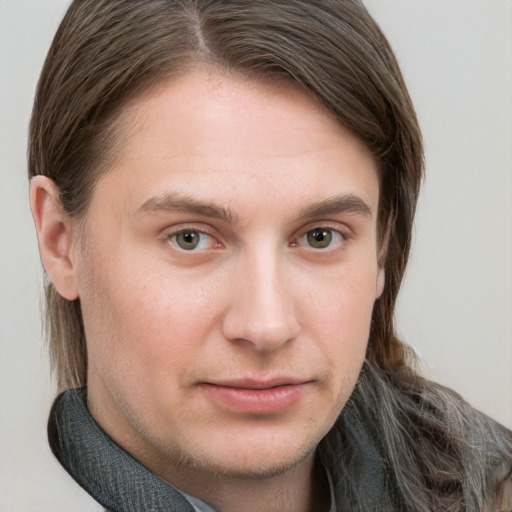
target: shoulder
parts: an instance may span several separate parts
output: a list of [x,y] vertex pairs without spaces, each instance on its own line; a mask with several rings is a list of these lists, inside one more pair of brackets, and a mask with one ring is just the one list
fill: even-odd
[[84,491],[63,468],[53,454],[48,444],[46,428],[45,424],[38,424],[34,421],[34,425],[16,425],[18,430],[2,438],[2,455],[0,459],[0,510],[12,512],[104,512],[103,507]]
[[478,416],[482,420],[482,424],[486,426],[485,435],[487,441],[484,445],[484,450],[481,454],[482,459],[491,454],[494,461],[498,461],[492,466],[491,477],[491,481],[493,485],[494,493],[492,512],[512,512],[512,431],[482,413],[477,411]]
[[85,491],[77,484],[56,459],[46,442],[38,448],[39,454],[39,459],[37,463],[40,469],[39,473],[40,477],[37,482],[33,482],[39,489],[36,507],[31,510],[52,510],[52,512],[69,512],[71,509],[74,512],[104,512],[104,508],[98,503]]
[[502,479],[498,486],[498,489],[496,495],[496,501],[493,507],[493,512],[512,512],[512,469],[511,472]]

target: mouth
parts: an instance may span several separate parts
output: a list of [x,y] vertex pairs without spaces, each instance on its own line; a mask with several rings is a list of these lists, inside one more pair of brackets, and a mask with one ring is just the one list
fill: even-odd
[[223,408],[238,412],[252,414],[270,414],[284,411],[296,405],[311,388],[315,381],[291,378],[257,379],[240,379],[215,382],[206,382],[201,384],[202,389],[208,397]]

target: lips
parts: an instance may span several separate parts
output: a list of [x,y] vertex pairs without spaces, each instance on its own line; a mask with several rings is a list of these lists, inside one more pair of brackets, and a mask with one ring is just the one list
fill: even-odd
[[240,379],[201,384],[201,388],[209,398],[222,407],[234,411],[251,414],[271,414],[287,410],[297,404],[312,385],[313,381],[280,377],[271,379]]

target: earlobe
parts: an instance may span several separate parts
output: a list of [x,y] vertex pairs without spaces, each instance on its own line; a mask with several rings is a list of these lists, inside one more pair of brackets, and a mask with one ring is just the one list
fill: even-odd
[[385,284],[385,272],[384,267],[379,267],[377,276],[376,285],[376,299],[380,298],[383,292]]
[[73,260],[71,253],[72,245],[72,238],[71,219],[63,212],[58,189],[52,180],[43,176],[35,176],[30,183],[30,205],[36,229],[41,260],[44,268],[48,276],[60,295],[69,300],[75,300],[78,296],[74,273]]

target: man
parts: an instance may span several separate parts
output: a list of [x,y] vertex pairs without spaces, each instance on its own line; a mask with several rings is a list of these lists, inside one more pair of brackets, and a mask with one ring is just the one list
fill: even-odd
[[43,264],[47,274],[47,321],[52,355],[61,389],[76,388],[59,396],[50,414],[49,437],[54,454],[77,482],[108,510],[486,510],[503,505],[512,456],[511,434],[471,409],[454,394],[417,376],[410,368],[407,350],[393,333],[393,309],[407,259],[413,217],[422,171],[421,139],[414,112],[394,58],[382,34],[359,2],[272,2],[166,1],[130,2],[108,1],[73,2],[56,36],[40,80],[31,127],[30,161],[31,201]]

